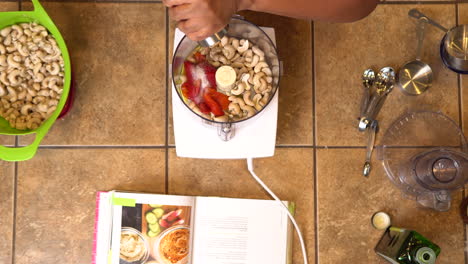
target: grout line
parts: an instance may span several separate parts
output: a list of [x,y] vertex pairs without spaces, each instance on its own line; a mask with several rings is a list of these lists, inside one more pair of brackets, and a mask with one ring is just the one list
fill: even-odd
[[315,38],[314,23],[315,22],[311,21],[311,44],[312,54],[311,58],[312,62],[312,94],[313,98],[312,103],[312,126],[313,146],[315,146],[313,149],[313,171],[314,193],[314,243],[315,257],[314,255],[315,263],[318,264],[319,262],[319,240],[318,227],[319,223],[318,208],[318,182],[317,159],[317,151],[316,147],[317,145],[316,132],[317,134],[316,127],[316,87],[315,54]]
[[[174,149],[176,145],[171,145],[166,145],[45,145],[39,146],[39,149],[167,149]],[[365,149],[367,146],[348,146],[342,145],[338,146],[334,146],[316,145],[315,147],[312,145],[276,145],[275,148],[283,149],[287,148],[318,149]],[[387,146],[387,148],[423,148],[446,147],[454,147],[452,146]],[[19,145],[16,147],[24,147],[28,145]],[[17,145],[11,145],[11,147],[15,147]]]
[[[39,149],[162,149],[167,147],[163,145],[146,145],[138,146],[128,145],[130,146],[122,145],[113,145],[115,146],[109,145],[47,145],[43,146],[39,146]],[[24,147],[28,145],[26,145],[19,145],[19,147]]]
[[169,72],[169,25],[168,10],[169,9],[165,8],[165,37],[166,35],[165,48],[166,53],[165,60],[166,72],[165,76],[166,98],[166,103],[165,107],[166,107],[165,123],[166,127],[165,132],[165,186],[165,193],[168,194],[169,192],[169,147],[168,149],[169,141],[169,88],[170,90],[169,83],[169,76],[168,78]]
[[457,1],[380,1],[379,4],[382,5],[410,5],[429,4],[456,4],[459,2]]
[[[463,111],[463,102],[462,98],[463,92],[462,94],[461,78],[461,74],[457,74],[458,93],[459,107],[459,124],[462,129],[462,132],[464,132]],[[466,224],[462,222],[463,225],[464,235],[465,246],[464,253],[465,264],[468,264],[468,253],[466,249],[467,245],[466,246],[467,236],[467,229]],[[460,25],[459,24],[459,7],[458,2],[455,6],[456,18],[456,26]],[[466,196],[465,186],[462,191],[463,200],[464,198],[465,200]]]
[[[158,0],[133,0],[135,1],[129,0],[69,0],[65,1],[61,0],[42,0],[41,2],[70,3],[104,3],[117,4],[122,3],[127,4],[125,3],[134,4],[151,3],[162,4],[162,1]],[[11,0],[3,0],[6,1],[13,1]],[[19,0],[20,2],[23,0]]]
[[286,148],[303,148],[307,149],[307,148],[311,149],[309,148],[314,148],[314,146],[312,145],[277,145],[274,147],[279,149]]
[[11,256],[11,263],[14,264],[15,262],[16,246],[15,248],[16,242],[16,224],[17,204],[17,193],[18,173],[18,162],[15,162],[14,171],[14,175],[13,196],[13,212],[12,235]]
[[[463,100],[462,95],[463,97],[461,82],[461,74],[457,74],[458,91],[459,111],[459,124],[462,129],[462,132],[464,132],[463,111]],[[464,234],[465,247],[464,252],[465,264],[468,264],[468,253],[466,249],[467,245],[466,246],[467,236],[467,228],[466,224],[462,222],[463,226]],[[456,17],[455,15],[456,21],[456,26],[460,25],[459,24],[459,3],[455,4],[455,9]],[[462,191],[462,195],[465,200],[466,196],[465,186]]]

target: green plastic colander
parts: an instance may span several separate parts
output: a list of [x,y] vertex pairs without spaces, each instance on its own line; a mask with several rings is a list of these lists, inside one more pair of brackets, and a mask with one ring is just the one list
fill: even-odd
[[23,135],[35,133],[36,135],[34,142],[27,146],[14,148],[0,146],[0,159],[8,161],[22,161],[30,159],[35,155],[40,143],[60,114],[67,100],[69,92],[71,80],[71,65],[68,50],[64,41],[59,31],[51,19],[41,5],[38,0],[32,0],[34,7],[34,11],[0,12],[0,29],[4,28],[13,24],[29,22],[35,22],[45,27],[53,36],[57,42],[63,56],[65,73],[63,91],[62,95],[55,111],[41,126],[34,130],[19,130],[12,128],[6,120],[0,117],[0,134],[7,135]]

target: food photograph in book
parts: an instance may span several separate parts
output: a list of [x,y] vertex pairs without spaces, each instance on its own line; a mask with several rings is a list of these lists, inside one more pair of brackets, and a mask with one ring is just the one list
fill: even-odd
[[151,204],[136,204],[135,207],[122,206],[122,226],[120,240],[120,264],[188,264],[189,257],[190,233],[190,226],[191,206],[182,206]]

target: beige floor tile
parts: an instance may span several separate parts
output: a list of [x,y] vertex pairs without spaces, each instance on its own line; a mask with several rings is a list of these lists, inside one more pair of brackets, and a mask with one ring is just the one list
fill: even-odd
[[[312,131],[312,63],[311,26],[309,22],[261,13],[247,12],[240,13],[248,20],[260,26],[274,27],[276,31],[278,52],[283,65],[284,74],[281,78],[279,94],[279,109],[277,135],[277,144],[283,144],[312,145],[313,142]],[[173,139],[172,116],[170,119],[170,144],[174,143]],[[171,33],[174,25],[172,22]]]
[[[247,169],[245,160],[230,161],[216,160],[201,160],[181,158],[176,157],[175,151],[171,150],[169,157],[169,192],[173,194],[207,196],[217,196],[241,198],[271,199],[251,177]],[[309,259],[310,263],[314,263],[314,217],[313,154],[312,149],[277,149],[276,155],[272,158],[254,160],[255,171],[260,178],[282,199],[296,202],[296,214],[307,244]],[[294,238],[294,263],[303,263],[297,236]]]
[[[392,66],[397,70],[406,62],[415,59],[416,45],[415,21],[409,18],[407,14],[410,9],[415,7],[447,27],[455,25],[455,4],[445,5],[381,5],[367,18],[358,22],[349,24],[339,24],[315,23],[316,103],[317,139],[318,145],[345,145],[352,146],[365,145],[365,133],[359,133],[357,129],[359,110],[362,93],[361,75],[366,68],[371,67],[377,70],[385,66]],[[440,110],[458,122],[458,103],[457,75],[444,67],[439,57],[439,45],[444,33],[433,27],[427,27],[422,60],[431,65],[434,73],[434,82],[432,87],[424,94],[415,97],[404,95],[397,86],[389,96],[378,118],[382,132],[399,116],[408,110]]]
[[[0,12],[14,11],[18,11],[18,3],[16,2],[0,2]],[[15,143],[15,137],[13,136],[0,135],[0,145],[9,146],[13,146]]]
[[0,182],[2,183],[0,186],[0,212],[2,212],[0,219],[0,234],[2,234],[2,238],[0,241],[0,263],[5,264],[11,263],[11,250],[12,246],[13,224],[13,211],[14,189],[14,181],[15,177],[14,172],[14,163],[8,163],[0,160]]
[[[462,104],[464,123],[463,121],[464,129],[465,131],[468,124],[468,76],[466,75],[461,75],[461,79],[462,97],[463,101]],[[466,4],[459,4],[458,14],[459,18],[459,24],[468,24],[468,3],[464,3]]]
[[[45,2],[44,6],[61,31],[67,43],[71,56],[77,91],[73,108],[66,118],[57,122],[42,144],[46,145],[163,145],[165,141],[165,23],[165,10],[162,4],[126,3],[119,4],[103,3],[69,3]],[[25,8],[31,8],[28,2]]]
[[463,225],[458,213],[458,208],[462,195],[461,191],[455,192],[452,207],[449,212],[438,212],[422,208],[414,201],[403,198],[401,193],[388,179],[378,161],[374,159],[375,169],[368,178],[364,178],[361,174],[364,155],[364,149],[318,149],[317,153],[318,203],[318,228],[319,262],[324,264],[331,263],[356,263],[350,260],[359,260],[359,263],[384,263],[374,252],[374,248],[383,233],[372,228],[370,222],[371,215],[378,211],[384,211],[390,214],[394,226],[416,230],[440,246],[442,251],[437,263],[464,263],[464,244]]
[[42,149],[37,157],[30,161],[19,164],[16,234],[16,250],[15,263],[59,263],[64,261],[68,263],[90,263],[93,239],[95,200],[96,191],[119,190],[158,193],[164,193],[165,187],[165,150],[152,149]]

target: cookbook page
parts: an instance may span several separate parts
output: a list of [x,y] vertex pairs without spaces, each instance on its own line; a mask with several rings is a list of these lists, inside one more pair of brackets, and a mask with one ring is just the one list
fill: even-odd
[[256,264],[260,263],[277,264],[285,264],[287,260],[288,219],[281,206],[274,201],[204,197],[196,197],[196,211],[194,217],[195,225],[193,243],[193,264]]
[[113,223],[112,246],[112,264],[186,264],[190,263],[191,256],[189,249],[189,245],[191,245],[191,236],[194,202],[194,197],[166,195],[142,194],[115,192],[113,198],[113,208],[114,212]]

